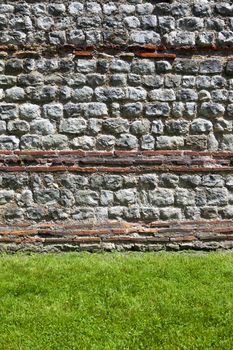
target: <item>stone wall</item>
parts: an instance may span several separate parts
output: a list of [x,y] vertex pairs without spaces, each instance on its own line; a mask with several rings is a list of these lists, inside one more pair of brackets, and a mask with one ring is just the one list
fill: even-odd
[[233,6],[230,1],[158,1],[124,0],[116,2],[102,1],[32,1],[0,1],[0,250],[5,251],[30,250],[43,251],[78,250],[109,250],[214,249],[231,249],[233,245],[233,124]]

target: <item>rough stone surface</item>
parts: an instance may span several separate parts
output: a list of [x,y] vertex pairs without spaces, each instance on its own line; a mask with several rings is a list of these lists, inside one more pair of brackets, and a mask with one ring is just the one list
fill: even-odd
[[[233,199],[232,154],[223,152],[233,152],[233,58],[233,1],[192,0],[148,1],[139,0],[101,1],[44,0],[20,2],[7,0],[0,3],[0,241],[0,252],[21,250],[46,251],[46,245],[53,251],[139,250],[144,251],[195,249],[233,249],[233,232],[214,232],[216,220],[233,220]],[[15,226],[27,223],[35,231],[35,225],[47,225],[48,221],[52,225],[68,223],[77,224],[84,223],[94,231],[95,225],[105,222],[102,233],[87,233],[77,230],[71,241],[61,241],[67,236],[52,235],[49,240],[45,233],[10,237],[11,241],[7,241],[1,225]],[[213,228],[213,232],[196,232],[194,221],[207,220]],[[194,223],[189,232],[184,234],[178,223],[187,220]],[[127,222],[126,226],[118,227],[115,234],[113,221]],[[131,226],[137,223],[148,225],[139,230]],[[152,231],[156,222],[163,231]]]
[[[203,136],[213,134],[218,143],[217,149],[227,149],[225,140],[229,140],[232,129],[233,102],[231,64],[231,60],[206,58],[196,59],[178,58],[172,61],[134,58],[130,61],[109,55],[103,60],[102,58],[82,59],[73,57],[65,58],[45,58],[43,66],[41,58],[30,60],[26,58],[19,59],[21,64],[17,66],[18,75],[11,76],[12,59],[3,61],[0,83],[2,91],[2,98],[0,102],[1,120],[10,124],[1,129],[1,135],[6,136],[11,136],[14,130],[19,142],[15,143],[13,147],[24,145],[25,135],[29,137],[53,134],[55,139],[68,139],[67,147],[76,148],[76,137],[85,134],[88,138],[88,146],[84,142],[83,149],[93,150],[97,147],[108,150],[110,148],[135,149],[192,149],[194,139],[198,150],[213,149],[213,143],[203,144]],[[34,143],[33,147],[40,149],[41,143]],[[34,65],[28,72],[28,62]],[[62,81],[54,78],[62,75]],[[18,133],[16,125],[21,126]],[[44,64],[47,68],[45,77]],[[117,134],[119,139],[113,141]],[[77,147],[82,148],[80,142]],[[45,82],[50,80],[50,85]],[[103,72],[103,61],[105,68]],[[91,137],[96,138],[91,141]]]

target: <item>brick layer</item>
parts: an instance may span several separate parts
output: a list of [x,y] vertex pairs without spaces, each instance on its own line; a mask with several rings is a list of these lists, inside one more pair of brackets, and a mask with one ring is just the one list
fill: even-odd
[[94,225],[88,224],[51,224],[47,223],[35,225],[0,226],[0,250],[3,252],[14,252],[24,250],[45,251],[64,251],[73,250],[78,251],[87,250],[92,251],[135,250],[144,251],[177,250],[189,249],[202,250],[233,249],[233,220],[199,221],[193,220],[180,223],[175,221],[169,222],[153,222],[149,224],[141,223],[132,223],[112,221]]

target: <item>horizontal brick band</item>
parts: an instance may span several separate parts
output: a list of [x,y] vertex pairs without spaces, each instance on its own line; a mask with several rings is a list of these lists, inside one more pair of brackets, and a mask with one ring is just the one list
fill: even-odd
[[23,245],[27,244],[34,245],[67,245],[78,246],[82,244],[90,245],[97,242],[103,249],[105,244],[112,243],[116,245],[129,244],[143,245],[145,249],[152,244],[159,244],[168,245],[174,243],[179,245],[188,242],[198,249],[200,242],[220,242],[233,241],[233,220],[201,220],[197,221],[193,221],[172,221],[147,223],[132,223],[111,221],[102,223],[88,224],[53,224],[47,223],[35,225],[24,225],[6,226],[0,226],[0,243],[5,245],[10,244]]
[[197,53],[201,55],[218,53],[223,55],[233,52],[233,47],[223,47],[215,45],[200,47],[194,46],[168,47],[161,45],[148,44],[142,45],[113,45],[85,46],[63,45],[52,46],[54,45],[46,46],[36,46],[32,48],[28,46],[19,46],[11,44],[7,45],[0,45],[0,52],[8,53],[11,56],[19,58],[33,57],[37,58],[41,55],[47,55],[48,53],[52,56],[56,54],[64,55],[73,54],[74,56],[90,58],[103,52],[115,55],[121,53],[129,54],[144,58],[166,58],[175,59],[177,55],[188,54],[195,54]]
[[90,152],[66,150],[60,151],[34,151],[27,150],[23,151],[0,151],[0,171],[13,172],[88,172],[101,172],[124,173],[163,172],[185,172],[189,173],[198,172],[231,172],[233,169],[233,152],[213,151],[215,152],[205,152],[169,150],[157,151],[142,151],[140,152],[134,151]]

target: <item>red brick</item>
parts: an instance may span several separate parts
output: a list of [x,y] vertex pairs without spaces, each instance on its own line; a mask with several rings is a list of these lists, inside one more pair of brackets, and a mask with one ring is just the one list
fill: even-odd
[[135,55],[142,58],[167,58],[174,59],[176,58],[176,54],[168,53],[164,53],[148,52],[139,52]]

